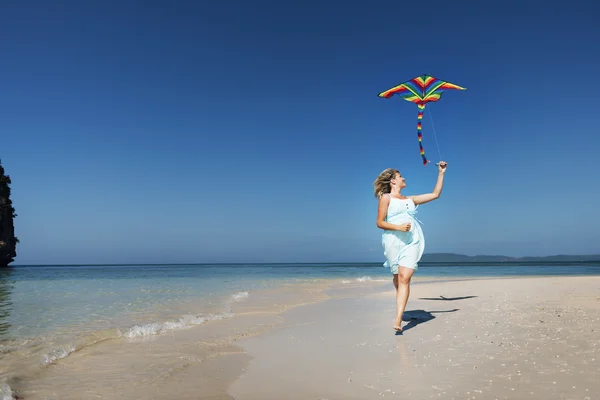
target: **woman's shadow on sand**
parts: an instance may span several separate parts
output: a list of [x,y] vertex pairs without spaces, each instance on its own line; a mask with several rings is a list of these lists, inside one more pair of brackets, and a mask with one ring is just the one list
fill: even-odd
[[406,311],[403,316],[402,320],[409,323],[402,328],[402,332],[396,332],[396,335],[400,335],[404,332],[417,326],[418,325],[436,318],[433,314],[455,312],[460,309],[445,310],[435,311],[427,311],[420,309],[422,310],[416,310]]

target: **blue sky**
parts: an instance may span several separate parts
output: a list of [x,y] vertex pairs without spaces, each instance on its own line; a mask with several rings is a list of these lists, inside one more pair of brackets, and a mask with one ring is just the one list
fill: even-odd
[[5,4],[0,19],[0,96],[2,144],[0,158],[12,181],[16,231],[20,241],[16,264],[51,263],[383,261],[372,182],[382,169],[395,166],[407,177],[406,195],[427,192],[434,188],[437,172],[434,165],[422,166],[416,136],[417,107],[398,98],[379,99],[377,93],[424,72],[466,87],[466,92],[447,91],[431,108],[436,136],[426,109],[422,138],[427,156],[434,162],[439,160],[435,137],[449,166],[442,198],[419,209],[427,241],[426,252],[522,255],[600,253],[600,194],[597,163],[600,139],[597,121],[600,59],[598,6],[588,1],[552,7],[543,2],[429,2],[425,5],[414,2],[290,1],[224,2],[53,2],[28,1]]

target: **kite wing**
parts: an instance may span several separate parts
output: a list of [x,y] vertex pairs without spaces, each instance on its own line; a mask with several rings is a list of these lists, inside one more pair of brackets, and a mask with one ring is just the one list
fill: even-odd
[[418,115],[418,121],[417,128],[420,151],[423,161],[424,166],[429,162],[426,158],[422,144],[421,122],[424,108],[427,103],[438,101],[445,90],[465,90],[467,89],[449,82],[441,80],[429,75],[421,75],[382,92],[377,96],[384,98],[389,98],[395,95],[399,95],[405,100],[417,104],[419,110]]
[[437,101],[441,98],[442,93],[446,90],[465,90],[467,89],[449,82],[438,79],[429,75],[422,75],[393,87],[383,92],[379,93],[378,97],[389,98],[396,94],[402,97],[406,100],[418,104],[424,104]]

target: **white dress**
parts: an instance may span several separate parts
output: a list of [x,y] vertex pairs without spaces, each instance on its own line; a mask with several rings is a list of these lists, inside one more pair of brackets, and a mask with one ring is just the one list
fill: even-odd
[[399,266],[416,269],[424,251],[425,243],[423,232],[419,221],[415,216],[417,207],[411,198],[403,199],[394,198],[388,193],[390,200],[385,221],[398,225],[410,222],[412,227],[408,232],[400,231],[384,230],[382,237],[382,243],[386,260],[383,265],[391,270],[392,274],[397,274]]

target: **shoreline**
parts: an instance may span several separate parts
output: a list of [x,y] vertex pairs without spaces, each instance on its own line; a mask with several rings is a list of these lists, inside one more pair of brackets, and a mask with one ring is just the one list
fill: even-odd
[[[346,280],[337,278],[319,278],[298,282],[287,282],[283,280],[273,287],[259,289],[251,293],[243,291],[232,294],[230,299],[221,296],[222,303],[227,305],[229,314],[225,315],[222,307],[214,304],[210,306],[202,305],[198,307],[209,313],[200,313],[190,321],[189,314],[183,311],[179,314],[158,316],[154,319],[132,323],[119,327],[101,330],[87,330],[73,334],[59,335],[54,339],[55,332],[48,337],[42,336],[27,337],[23,339],[6,339],[1,343],[0,374],[0,398],[10,398],[10,393],[28,398],[37,398],[38,387],[51,388],[52,384],[47,383],[59,375],[54,373],[65,366],[78,362],[88,354],[94,354],[99,347],[113,353],[116,348],[147,343],[160,343],[169,339],[193,341],[190,337],[197,333],[209,342],[202,343],[203,348],[198,357],[213,360],[220,355],[233,355],[243,358],[243,349],[227,346],[243,337],[262,334],[277,325],[280,320],[280,315],[289,309],[326,300],[329,296],[324,292],[333,286],[344,290],[349,288],[371,290],[366,288],[384,283],[379,279],[366,276]],[[178,303],[172,307],[190,310],[193,306],[193,301],[184,308]],[[275,318],[267,323],[255,320],[264,316]],[[20,349],[14,345],[22,340],[27,343],[27,347]],[[253,322],[243,321],[250,317]],[[51,337],[52,343],[44,342]],[[72,371],[75,376],[80,372]]]
[[[373,302],[376,313],[366,310],[366,318],[378,317],[391,320],[390,308],[395,306],[391,274],[387,279],[362,277],[345,279],[334,278],[316,279],[309,283],[284,283],[276,288],[258,290],[232,305],[233,318],[205,322],[180,330],[163,332],[159,335],[101,340],[78,350],[27,377],[23,376],[9,383],[13,390],[25,399],[45,398],[48,393],[61,393],[60,398],[84,398],[90,396],[109,397],[117,395],[132,398],[151,398],[159,393],[172,396],[176,392],[178,398],[196,398],[199,393],[211,399],[247,399],[235,390],[253,370],[253,365],[260,364],[262,358],[273,356],[268,348],[253,352],[252,344],[271,337],[279,338],[294,325],[296,329],[308,329],[307,336],[325,328],[321,326],[328,321],[318,311],[342,305],[336,312],[351,316],[355,311],[346,305]],[[440,291],[449,293],[457,288],[471,287],[480,291],[479,286],[491,288],[512,281],[517,285],[534,286],[546,281],[565,280],[573,282],[588,279],[598,282],[600,277],[568,277],[552,275],[548,276],[448,277],[415,277],[406,311],[418,302],[426,301],[437,306],[446,302],[444,298],[419,299],[417,294]],[[71,379],[82,382],[75,391]],[[129,381],[123,381],[119,374],[129,374]],[[97,382],[105,382],[109,387],[97,387]],[[382,332],[391,331],[391,326],[382,326]],[[315,348],[304,348],[304,353],[310,354]],[[244,389],[248,399],[253,389]],[[409,335],[410,329],[401,338]]]
[[[208,319],[183,326],[171,326],[186,317],[181,315],[176,321],[163,318],[154,323],[148,321],[141,325],[150,329],[136,329],[137,325],[132,325],[121,332],[117,329],[87,332],[77,341],[54,343],[52,350],[42,343],[34,343],[32,348],[12,352],[5,347],[2,354],[0,369],[0,399],[10,398],[17,395],[24,399],[46,398],[47,393],[60,393],[60,398],[80,399],[92,395],[119,396],[133,389],[122,381],[121,392],[106,394],[107,388],[95,388],[91,393],[89,387],[95,384],[88,381],[90,375],[97,375],[99,380],[113,381],[119,377],[110,371],[102,371],[103,365],[112,364],[114,370],[128,375],[133,372],[117,364],[135,364],[137,372],[143,370],[147,361],[149,348],[163,353],[156,357],[155,366],[159,372],[165,364],[164,372],[138,373],[140,381],[152,380],[152,374],[169,374],[169,370],[196,370],[205,374],[213,374],[215,381],[223,382],[222,369],[229,370],[247,358],[242,349],[234,344],[242,338],[260,334],[269,330],[280,321],[279,315],[292,308],[321,301],[327,298],[322,291],[332,283],[328,281],[309,283],[283,283],[274,288],[260,289],[229,304],[231,314],[223,318]],[[227,385],[220,385],[219,391],[209,382],[204,382],[205,391],[213,393],[225,393]],[[84,393],[73,389],[73,379],[87,383]],[[227,383],[234,381],[237,375],[230,372],[224,374],[230,378]],[[135,398],[137,392],[133,390],[128,398]],[[166,391],[176,389],[167,384]],[[190,379],[196,386],[199,381]],[[50,353],[49,362],[44,361]],[[152,329],[155,324],[160,329]],[[161,331],[160,326],[168,326]],[[190,392],[197,389],[190,387]],[[235,362],[227,361],[235,358]]]

